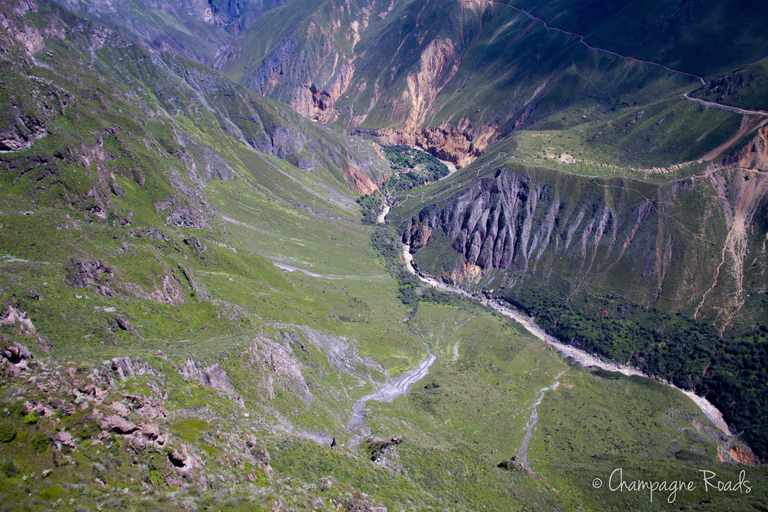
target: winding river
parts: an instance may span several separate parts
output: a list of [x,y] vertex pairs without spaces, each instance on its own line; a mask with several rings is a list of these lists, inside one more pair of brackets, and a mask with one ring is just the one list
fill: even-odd
[[[649,378],[654,378],[635,368],[606,361],[584,351],[562,343],[548,334],[536,324],[534,319],[495,300],[476,296],[460,288],[448,285],[416,270],[413,264],[413,259],[408,245],[403,245],[402,256],[408,271],[425,283],[438,289],[479,301],[482,305],[516,321],[537,338],[561,353],[563,357],[572,359],[585,367],[598,367],[609,372],[618,372],[628,376],[634,375]],[[370,432],[364,421],[364,405],[371,400],[386,402],[392,402],[395,398],[408,392],[411,386],[425,377],[436,358],[427,344],[427,357],[420,362],[418,366],[383,384],[378,390],[361,398],[354,403],[352,416],[347,424],[347,430],[356,432],[361,436],[368,436]],[[660,379],[654,379],[682,392],[692,400],[715,426],[728,436],[732,435],[720,411],[706,399],[690,391],[683,390],[672,384]],[[537,408],[543,399],[544,392],[558,388],[560,374],[552,386],[541,389],[532,409],[531,415],[526,426],[526,433],[521,450],[521,463],[527,467],[527,446],[538,418]],[[387,204],[376,220],[380,223],[384,223],[390,208]]]
[[[563,356],[574,360],[586,367],[595,366],[607,371],[618,372],[628,376],[636,375],[648,378],[654,378],[641,371],[631,367],[606,361],[584,351],[562,343],[555,338],[549,335],[535,323],[535,320],[497,301],[478,297],[460,288],[448,285],[420,272],[417,272],[413,265],[413,261],[409,246],[404,245],[402,253],[407,269],[425,283],[442,290],[480,301],[482,305],[491,308],[521,324],[527,330],[536,337],[560,352]],[[728,436],[732,435],[721,413],[714,405],[704,398],[690,391],[683,390],[673,384],[660,379],[654,379],[682,392],[692,400],[715,426]]]

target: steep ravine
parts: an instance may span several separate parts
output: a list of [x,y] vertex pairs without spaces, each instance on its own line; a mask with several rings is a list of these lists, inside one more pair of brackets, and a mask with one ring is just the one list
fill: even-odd
[[[405,217],[403,240],[415,254],[427,246],[426,253],[433,254],[421,263],[422,268],[452,284],[480,283],[485,287],[513,290],[548,288],[568,297],[587,289],[614,291],[641,305],[689,315],[698,314],[723,326],[743,307],[747,295],[743,283],[764,271],[757,214],[766,204],[768,178],[759,165],[760,147],[750,147],[736,165],[712,165],[705,175],[658,185],[625,178],[594,178],[571,176],[544,169],[508,167],[475,181],[445,200],[417,207],[422,209]],[[747,259],[756,261],[748,268]]]

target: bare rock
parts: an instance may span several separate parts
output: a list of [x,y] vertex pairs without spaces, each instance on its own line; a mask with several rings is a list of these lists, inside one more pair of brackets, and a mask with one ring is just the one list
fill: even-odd
[[158,424],[154,423],[147,424],[142,424],[140,428],[143,435],[149,439],[155,440],[159,437],[160,433]]
[[130,400],[131,406],[135,413],[145,418],[149,419],[164,418],[167,414],[165,408],[161,399],[129,394],[123,394],[124,398]]
[[366,440],[366,444],[370,453],[371,461],[377,462],[389,453],[392,452],[391,448],[400,444],[405,440],[402,436],[396,436],[388,440],[384,440],[376,437],[368,437]]
[[119,402],[115,402],[109,405],[109,407],[119,414],[124,416],[129,414],[130,412],[129,410],[123,403]]
[[175,449],[168,454],[168,461],[181,477],[190,480],[194,478],[195,470],[201,468],[202,466],[200,458],[193,453],[190,453],[185,444],[181,446],[181,452]]
[[[36,334],[36,329],[32,322],[25,311],[16,308],[12,306],[8,306],[8,309],[0,315],[0,325],[16,325],[23,334]],[[22,356],[20,351],[24,351],[26,360],[32,357],[28,350],[20,345],[15,344],[17,355]],[[13,348],[11,347],[5,350],[10,350]]]
[[15,342],[14,344],[4,349],[0,353],[0,367],[8,374],[12,377],[16,378],[20,377],[28,372],[29,366],[35,364],[32,360],[33,356],[27,348]]
[[160,405],[145,404],[138,408],[135,412],[141,416],[148,419],[154,419],[159,418],[166,417],[166,412],[164,407]]
[[273,399],[275,395],[274,389],[276,384],[284,389],[296,393],[309,406],[314,399],[303,377],[301,365],[295,356],[289,342],[278,343],[266,337],[262,337],[257,339],[249,350],[250,362],[258,368],[262,369],[262,387],[266,389],[269,399]]
[[115,377],[122,382],[140,375],[158,375],[158,372],[148,364],[136,361],[132,361],[129,357],[123,357],[104,361],[102,368],[96,368],[92,373],[90,377],[93,382],[108,386],[115,390],[116,384]]
[[252,456],[253,456],[255,460],[261,463],[265,466],[269,466],[271,461],[271,457],[263,441],[259,440],[254,435],[248,435],[246,443]]
[[122,434],[129,434],[136,431],[138,428],[134,423],[118,415],[110,415],[102,420],[101,425],[102,430],[108,430]]
[[235,389],[230,378],[222,368],[216,363],[208,367],[204,367],[198,362],[192,358],[188,358],[185,364],[180,371],[181,375],[188,379],[196,380],[207,386],[215,388],[230,394],[235,394]]
[[[102,403],[109,393],[109,390],[102,388],[94,383],[92,383],[83,387],[76,392],[86,400],[95,402],[96,403]],[[96,381],[95,372],[88,377]]]
[[67,275],[64,280],[66,284],[73,287],[82,288],[94,285],[104,285],[106,281],[115,275],[114,270],[106,265],[103,261],[99,260],[94,261],[73,259],[66,265]]
[[61,445],[70,447],[75,449],[76,445],[71,434],[65,431],[59,431],[56,437],[56,441],[60,443]]
[[174,210],[166,219],[166,225],[170,225],[178,227],[194,228],[198,229],[207,228],[208,224],[201,214],[195,209],[185,206],[180,206]]

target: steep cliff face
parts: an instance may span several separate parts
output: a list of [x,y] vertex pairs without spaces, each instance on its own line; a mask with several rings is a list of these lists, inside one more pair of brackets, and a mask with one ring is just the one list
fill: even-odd
[[237,77],[241,83],[258,92],[289,104],[299,113],[324,124],[336,121],[340,114],[334,105],[347,89],[356,73],[355,58],[356,46],[371,22],[372,15],[388,12],[384,2],[371,0],[353,4],[348,2],[334,1],[319,5],[305,4],[271,13],[243,34],[217,63],[220,68]]
[[54,0],[74,12],[121,29],[148,46],[206,64],[213,64],[233,42],[235,37],[250,26],[267,11],[284,4],[289,0],[184,0],[180,1],[158,0],[141,0],[137,2],[126,0]]
[[[266,11],[287,3],[288,0],[183,0],[179,1],[159,0],[140,0],[140,8],[147,11],[154,10],[175,17],[180,25],[190,23],[190,19],[223,29],[235,35],[248,27]],[[60,4],[72,11],[99,17],[104,17],[113,21],[121,21],[116,14],[127,11],[130,7],[130,3],[124,0],[96,0],[87,2],[80,0],[59,0]],[[137,12],[133,11],[130,19],[122,19],[123,22],[141,21],[136,17]],[[135,25],[136,29],[142,25]]]
[[[508,6],[478,2],[432,3],[373,0],[350,2],[334,0],[319,5],[294,3],[267,13],[247,30],[216,63],[225,73],[257,92],[291,105],[294,110],[312,119],[352,133],[373,134],[388,143],[416,145],[460,167],[468,165],[495,141],[543,122],[559,128],[584,121],[586,111],[608,115],[628,105],[643,105],[668,93],[697,83],[696,78],[583,45],[575,35],[552,29]],[[578,115],[563,115],[567,109],[579,109]]]
[[743,149],[708,167],[706,177],[716,192],[721,204],[727,234],[723,245],[715,278],[698,305],[695,314],[708,310],[718,310],[718,314],[724,318],[726,327],[745,305],[746,298],[752,294],[765,295],[768,278],[766,264],[766,215],[768,208],[768,128],[761,128],[751,142]]
[[[479,156],[493,142],[541,123],[551,127],[571,126],[586,120],[585,111],[604,116],[632,104],[640,107],[665,96],[679,98],[679,90],[699,83],[696,77],[589,46],[577,34],[552,28],[512,6],[479,1],[435,2],[376,0],[314,2],[279,0],[141,0],[137,10],[129,0],[58,0],[69,8],[119,27],[150,46],[219,68],[229,77],[261,94],[285,103],[307,118],[353,133],[359,130],[382,137],[385,141],[416,145],[463,168]],[[703,129],[693,139],[707,135]]]
[[454,77],[460,65],[460,60],[456,58],[456,49],[450,38],[446,39],[438,37],[430,42],[421,54],[418,71],[408,76],[406,80],[407,84],[407,90],[403,92],[403,101],[410,104],[409,112],[405,125],[405,130],[411,130],[422,125],[439,92],[443,89],[446,83]]
[[[405,223],[403,238],[422,267],[453,282],[461,281],[469,268],[482,268],[481,285],[492,288],[549,287],[568,296],[588,288],[619,293],[638,303],[694,313],[705,310],[708,316],[718,316],[721,322],[728,322],[743,304],[746,258],[750,254],[751,276],[766,270],[759,260],[766,228],[754,220],[757,212],[766,205],[767,192],[765,174],[754,170],[712,169],[705,179],[684,180],[658,186],[625,180],[608,180],[559,175],[539,169],[505,168],[473,182],[471,186],[441,203],[425,207]],[[447,255],[436,249],[419,252],[431,244],[451,244]],[[718,185],[722,194],[713,192]]]

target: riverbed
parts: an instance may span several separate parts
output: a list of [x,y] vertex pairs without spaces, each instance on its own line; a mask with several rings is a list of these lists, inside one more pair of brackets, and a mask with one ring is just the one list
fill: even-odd
[[[628,366],[606,361],[594,355],[563,343],[546,333],[541,327],[536,324],[534,319],[497,301],[476,296],[460,288],[448,285],[418,271],[414,268],[409,246],[403,245],[403,256],[407,269],[425,283],[442,290],[480,301],[483,306],[488,307],[514,320],[523,326],[526,330],[558,351],[565,357],[573,360],[585,367],[598,367],[607,371],[618,372],[628,376],[639,376],[647,378],[654,378],[639,370]],[[704,398],[690,391],[683,390],[665,380],[654,379],[681,392],[690,398],[712,423],[726,435],[733,436],[720,411],[710,402]]]

